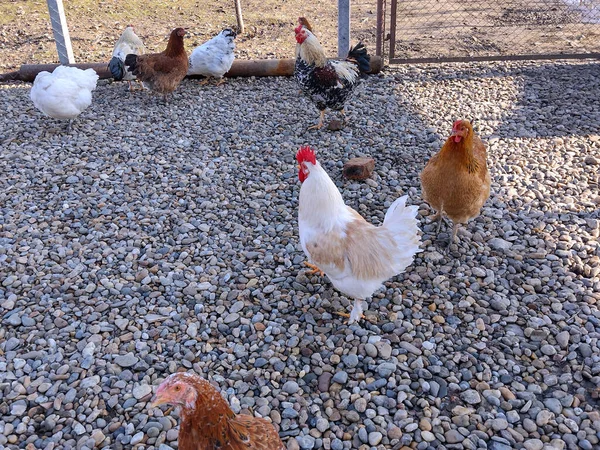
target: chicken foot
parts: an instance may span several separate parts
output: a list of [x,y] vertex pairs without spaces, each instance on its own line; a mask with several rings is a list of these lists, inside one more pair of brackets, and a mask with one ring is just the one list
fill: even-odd
[[309,127],[308,126],[308,130],[316,129],[318,130],[322,128],[323,126],[325,116],[325,112],[323,109],[320,113],[320,118],[318,123]]
[[362,319],[366,320],[371,323],[376,324],[378,320],[374,319],[370,319],[362,313],[367,303],[363,300],[355,300],[351,313],[341,312],[335,312],[335,314],[349,319],[348,321],[348,325],[358,322]]
[[436,221],[438,222],[438,227],[437,225],[436,233],[439,233],[443,219],[443,215],[442,211],[438,211],[431,219],[431,222],[429,223],[432,223]]
[[204,86],[210,83],[212,78],[210,77],[206,77],[206,78],[200,81],[199,81],[198,85],[200,86]]
[[318,274],[322,278],[325,274],[322,269],[315,265],[306,261],[303,264],[313,270],[306,272],[310,275]]
[[131,80],[128,80],[129,87],[129,91],[132,92],[137,90],[141,90],[142,91],[146,89],[143,84],[142,81],[138,80],[136,80],[140,87],[138,88],[140,89],[134,88],[133,84]]

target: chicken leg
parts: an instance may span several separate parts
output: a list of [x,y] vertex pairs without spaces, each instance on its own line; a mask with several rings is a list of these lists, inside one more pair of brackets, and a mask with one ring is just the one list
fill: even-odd
[[353,308],[350,314],[343,312],[335,312],[335,314],[349,319],[348,321],[348,325],[355,323],[362,319],[366,320],[372,323],[376,323],[378,321],[371,319],[367,318],[363,313],[364,308],[366,307],[366,303],[364,300],[360,300],[356,299],[354,303]]
[[313,264],[306,261],[303,264],[313,270],[306,272],[310,275],[318,274],[322,278],[325,274],[319,267]]
[[323,109],[320,113],[320,118],[318,123],[309,127],[308,126],[308,130],[315,129],[319,130],[320,129],[323,127],[323,124],[325,116],[325,112]]
[[211,81],[211,77],[206,77],[206,78],[202,80],[198,83],[200,86],[204,86],[210,83]]
[[443,219],[443,214],[441,210],[435,214],[431,219],[431,222],[429,223],[433,223],[435,221],[439,222],[438,223],[436,233],[439,233]]
[[460,224],[458,222],[453,224],[452,233],[450,240],[450,243],[457,242],[458,242],[458,239],[457,232]]

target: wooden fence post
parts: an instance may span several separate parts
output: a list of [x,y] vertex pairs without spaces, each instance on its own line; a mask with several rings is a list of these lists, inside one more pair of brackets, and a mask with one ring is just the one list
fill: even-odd
[[242,13],[241,0],[235,0],[235,6],[236,16],[238,27],[238,34],[244,34],[245,30],[244,22]]
[[53,31],[60,63],[63,64],[71,64],[75,63],[72,47],[62,0],[47,0],[47,3]]

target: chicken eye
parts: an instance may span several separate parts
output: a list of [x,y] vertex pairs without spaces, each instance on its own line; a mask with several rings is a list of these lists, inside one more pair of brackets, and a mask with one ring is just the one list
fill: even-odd
[[181,386],[177,385],[176,385],[174,389],[175,391],[179,391],[181,390]]

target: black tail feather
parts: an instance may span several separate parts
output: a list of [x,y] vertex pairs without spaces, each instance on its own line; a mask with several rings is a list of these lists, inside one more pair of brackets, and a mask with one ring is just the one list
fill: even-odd
[[358,65],[360,73],[366,73],[370,72],[371,68],[370,63],[370,55],[368,55],[366,47],[360,41],[356,46],[351,49],[348,55],[348,58],[356,61]]
[[125,59],[125,63],[124,65],[135,75],[139,75],[136,73],[137,67],[137,59],[138,55],[134,54],[128,54]]
[[119,81],[123,79],[125,72],[125,67],[123,63],[119,58],[115,56],[110,61],[108,67],[115,81]]

